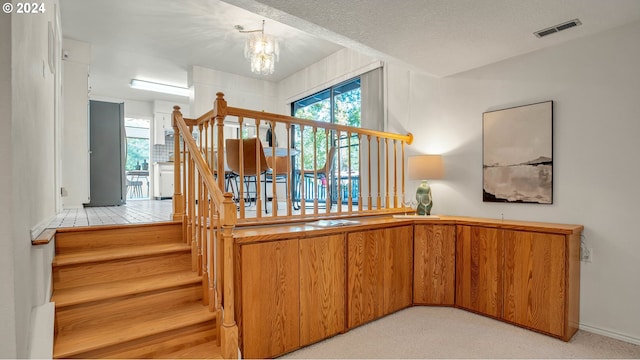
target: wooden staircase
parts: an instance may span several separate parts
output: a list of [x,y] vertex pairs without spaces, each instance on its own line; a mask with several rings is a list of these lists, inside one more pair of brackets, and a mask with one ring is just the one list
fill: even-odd
[[53,358],[221,358],[217,337],[215,313],[203,305],[202,277],[192,270],[191,248],[182,241],[182,224],[177,222],[151,224],[58,229],[56,236],[56,255],[53,261],[53,301],[57,307]]

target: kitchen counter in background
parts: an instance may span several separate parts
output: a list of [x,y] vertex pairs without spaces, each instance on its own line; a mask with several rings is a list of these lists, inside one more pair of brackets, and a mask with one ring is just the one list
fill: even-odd
[[153,195],[156,200],[168,199],[172,198],[174,190],[174,162],[167,161],[165,162],[156,162],[153,164],[154,180],[154,188]]

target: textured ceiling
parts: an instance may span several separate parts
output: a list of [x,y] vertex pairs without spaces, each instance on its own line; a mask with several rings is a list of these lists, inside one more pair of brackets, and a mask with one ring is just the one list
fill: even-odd
[[[398,1],[382,0],[224,0],[230,3],[318,35],[347,47],[355,48],[377,54],[381,53],[391,58],[402,61],[435,76],[447,76],[508,58],[640,20],[640,1],[636,0],[529,0],[402,0]],[[570,20],[578,17],[584,25],[540,39],[534,36],[533,32]]]
[[253,77],[276,82],[339,50],[340,46],[291,27],[267,19],[264,31],[280,40],[280,60],[276,65],[275,74],[265,76],[250,73],[248,61],[244,59],[244,44],[248,35],[239,33],[233,26],[241,25],[248,30],[260,29],[264,17],[217,0],[61,0],[61,23],[64,37],[90,43],[92,47],[91,86],[93,95],[136,100],[151,100],[156,99],[173,100],[182,99],[145,91],[129,89],[128,84],[133,77],[180,86],[187,86],[187,71],[195,65],[249,77]]
[[[150,93],[128,89],[130,78],[136,77],[185,86],[189,67],[196,65],[249,77],[278,81],[344,47],[350,48],[383,60],[400,62],[415,70],[436,76],[446,76],[640,20],[640,0],[327,0],[180,0],[61,0],[62,29],[65,37],[92,43],[91,83],[94,94],[137,100],[168,99]],[[248,29],[259,28],[263,19],[267,19],[266,31],[281,40],[281,55],[274,74],[266,77],[251,74],[242,53],[246,34],[239,34],[233,27],[239,24]],[[578,17],[584,25],[540,39],[534,37],[533,32]]]

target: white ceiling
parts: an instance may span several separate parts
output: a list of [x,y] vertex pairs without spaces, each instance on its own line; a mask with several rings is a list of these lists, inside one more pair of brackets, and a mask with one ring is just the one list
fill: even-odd
[[[128,89],[129,80],[135,77],[186,86],[188,68],[196,65],[245,76],[278,81],[344,47],[348,47],[384,60],[401,62],[415,70],[438,76],[446,76],[640,20],[640,0],[395,0],[227,0],[223,2],[216,0],[61,0],[62,29],[65,37],[92,43],[93,57],[91,71],[92,90],[94,94],[119,98],[146,100],[159,99],[180,100],[169,96],[163,98],[144,91]],[[265,31],[280,39],[281,55],[274,74],[264,77],[251,74],[242,53],[247,34],[240,34],[233,26],[239,24],[250,30],[260,28],[262,19],[267,19]],[[583,25],[539,39],[532,32],[579,17]]]

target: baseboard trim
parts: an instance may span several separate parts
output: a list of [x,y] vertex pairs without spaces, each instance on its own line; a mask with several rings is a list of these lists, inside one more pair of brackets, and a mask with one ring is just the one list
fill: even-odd
[[30,333],[29,356],[30,359],[51,359],[53,355],[54,333],[55,304],[51,301],[33,309],[31,316],[32,316]]
[[592,326],[582,323],[579,324],[579,329],[594,333],[630,343],[640,345],[640,338],[637,338],[609,330],[604,329],[597,327]]

